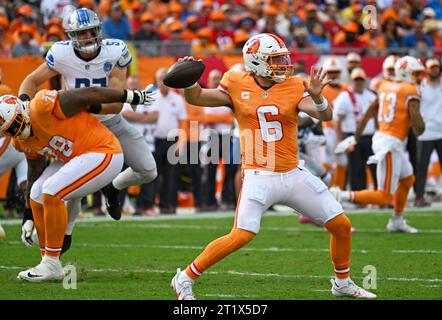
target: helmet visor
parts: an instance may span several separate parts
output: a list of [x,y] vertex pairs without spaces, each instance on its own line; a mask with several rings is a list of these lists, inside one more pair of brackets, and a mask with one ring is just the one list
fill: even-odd
[[288,53],[281,53],[277,54],[273,54],[269,56],[268,64],[269,64],[273,72],[273,76],[278,77],[286,78],[290,77],[294,75],[294,67],[292,63],[291,62],[290,54]]

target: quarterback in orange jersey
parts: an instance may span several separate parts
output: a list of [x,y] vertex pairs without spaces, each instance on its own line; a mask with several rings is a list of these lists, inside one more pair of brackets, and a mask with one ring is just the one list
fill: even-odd
[[[67,223],[67,211],[64,201],[81,198],[98,190],[109,183],[121,170],[123,163],[123,156],[120,144],[114,135],[85,109],[102,103],[123,102],[138,104],[150,103],[152,99],[147,91],[137,91],[92,87],[59,92],[46,90],[40,90],[30,103],[25,103],[15,96],[5,95],[0,97],[0,133],[12,137],[14,145],[18,150],[25,153],[28,163],[28,182],[26,195],[27,205],[31,207],[42,255],[41,263],[34,267],[19,273],[18,278],[34,282],[63,279],[63,267],[59,259]],[[46,168],[46,157],[53,158],[53,162]]]
[[337,152],[344,151],[349,146],[358,141],[369,119],[377,115],[379,129],[373,137],[372,147],[374,154],[367,163],[377,163],[377,178],[378,190],[345,191],[331,190],[338,199],[363,204],[387,205],[394,200],[394,216],[388,221],[387,230],[391,232],[417,233],[417,229],[410,227],[403,218],[403,212],[407,201],[408,193],[415,180],[412,167],[404,152],[405,142],[410,126],[416,137],[423,133],[425,126],[423,119],[420,113],[420,95],[418,85],[422,78],[423,66],[418,60],[410,56],[406,56],[399,59],[395,64],[396,81],[384,81],[379,88],[378,99],[370,106],[357,129],[355,135],[346,139],[337,148]]
[[[203,106],[230,106],[238,123],[240,133],[242,154],[243,184],[239,198],[233,227],[230,233],[211,242],[205,249],[184,271],[178,270],[171,282],[179,300],[194,300],[193,286],[196,279],[207,269],[228,255],[249,243],[259,231],[262,216],[270,206],[276,203],[285,204],[325,226],[331,232],[330,250],[335,273],[331,291],[333,295],[366,298],[373,298],[377,296],[357,286],[349,277],[351,243],[350,222],[343,212],[342,206],[335,200],[325,184],[318,178],[314,176],[298,162],[297,128],[298,112],[302,111],[317,119],[326,121],[332,119],[332,111],[326,99],[322,97],[322,90],[328,82],[320,69],[317,73],[312,69],[309,79],[292,76],[293,67],[290,61],[290,53],[281,39],[273,34],[258,34],[247,41],[243,49],[244,62],[248,71],[244,72],[229,71],[225,73],[217,89],[203,89],[196,83],[183,91],[189,104]],[[186,56],[185,60],[194,58]]]

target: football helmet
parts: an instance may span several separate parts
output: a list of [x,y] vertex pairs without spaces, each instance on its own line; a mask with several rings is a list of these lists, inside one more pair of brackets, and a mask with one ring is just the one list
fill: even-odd
[[398,57],[394,55],[391,55],[387,56],[383,63],[382,67],[383,71],[383,75],[385,79],[390,80],[394,80],[394,74],[395,64],[398,59]]
[[270,79],[275,82],[279,83],[294,75],[294,67],[291,62],[290,53],[282,39],[275,35],[267,33],[263,33],[251,37],[245,44],[243,48],[243,56],[246,69],[258,76]]
[[334,57],[330,57],[324,61],[324,63],[322,67],[324,72],[341,72],[341,67],[339,64],[338,60]]
[[411,56],[405,56],[399,59],[398,59],[396,63],[395,64],[395,76],[397,81],[402,81],[411,83],[415,83],[414,76],[413,78],[413,73],[419,71],[424,71],[424,67],[422,63],[417,59]]
[[23,102],[15,96],[11,95],[4,95],[0,97],[0,133],[17,139],[24,140],[28,138],[31,132],[31,127],[29,113],[29,102]]
[[[79,8],[67,15],[63,22],[64,30],[72,42],[74,48],[79,51],[87,53],[92,53],[96,51],[101,45],[102,39],[102,25],[100,20],[97,14],[91,10],[86,8]],[[79,39],[78,34],[86,30],[90,30],[93,36],[91,38],[83,39]]]

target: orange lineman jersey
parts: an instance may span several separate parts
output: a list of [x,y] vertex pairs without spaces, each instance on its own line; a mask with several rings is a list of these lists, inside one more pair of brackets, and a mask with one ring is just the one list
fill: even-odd
[[[338,86],[334,86],[328,85],[323,89],[323,95],[327,100],[333,109],[333,102],[341,92],[342,92],[348,89],[347,85],[343,84],[342,84]],[[333,121],[331,119],[330,121],[326,121],[322,122],[322,126],[325,127],[334,127]]]
[[396,137],[403,140],[407,137],[410,126],[410,117],[408,108],[409,100],[416,99],[420,100],[420,94],[418,85],[410,83],[402,82],[384,81],[379,88],[378,100],[379,104],[378,118],[379,132]]
[[297,140],[298,128],[298,104],[304,95],[304,88],[302,82],[306,78],[298,77],[292,77],[281,83],[276,84],[267,90],[262,89],[255,81],[251,73],[247,72],[236,72],[228,71],[224,75],[218,88],[230,96],[232,108],[240,130],[242,162],[242,169],[260,169],[278,172],[287,172],[298,166],[298,144]]
[[58,159],[66,163],[73,158],[80,155],[91,152],[104,153],[122,153],[122,149],[118,140],[110,131],[88,112],[84,111],[68,118],[63,114],[58,101],[58,92],[54,90],[40,90],[30,104],[30,114],[32,133],[26,140],[22,140],[14,139],[14,145],[18,151],[24,152],[29,159],[35,159],[42,156]]

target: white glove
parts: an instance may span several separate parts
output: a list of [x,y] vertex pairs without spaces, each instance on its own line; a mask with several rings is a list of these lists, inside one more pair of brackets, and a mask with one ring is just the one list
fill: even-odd
[[125,90],[125,94],[124,97],[125,101],[124,102],[135,105],[151,105],[155,100],[153,96],[157,93],[153,92],[150,92],[149,90]]
[[28,247],[30,247],[32,246],[34,242],[33,243],[32,235],[34,227],[34,221],[30,220],[26,220],[22,226],[22,232],[21,239],[23,243],[24,244]]
[[346,152],[354,146],[355,146],[357,142],[356,141],[354,136],[349,136],[338,144],[335,150],[335,153],[338,154]]

